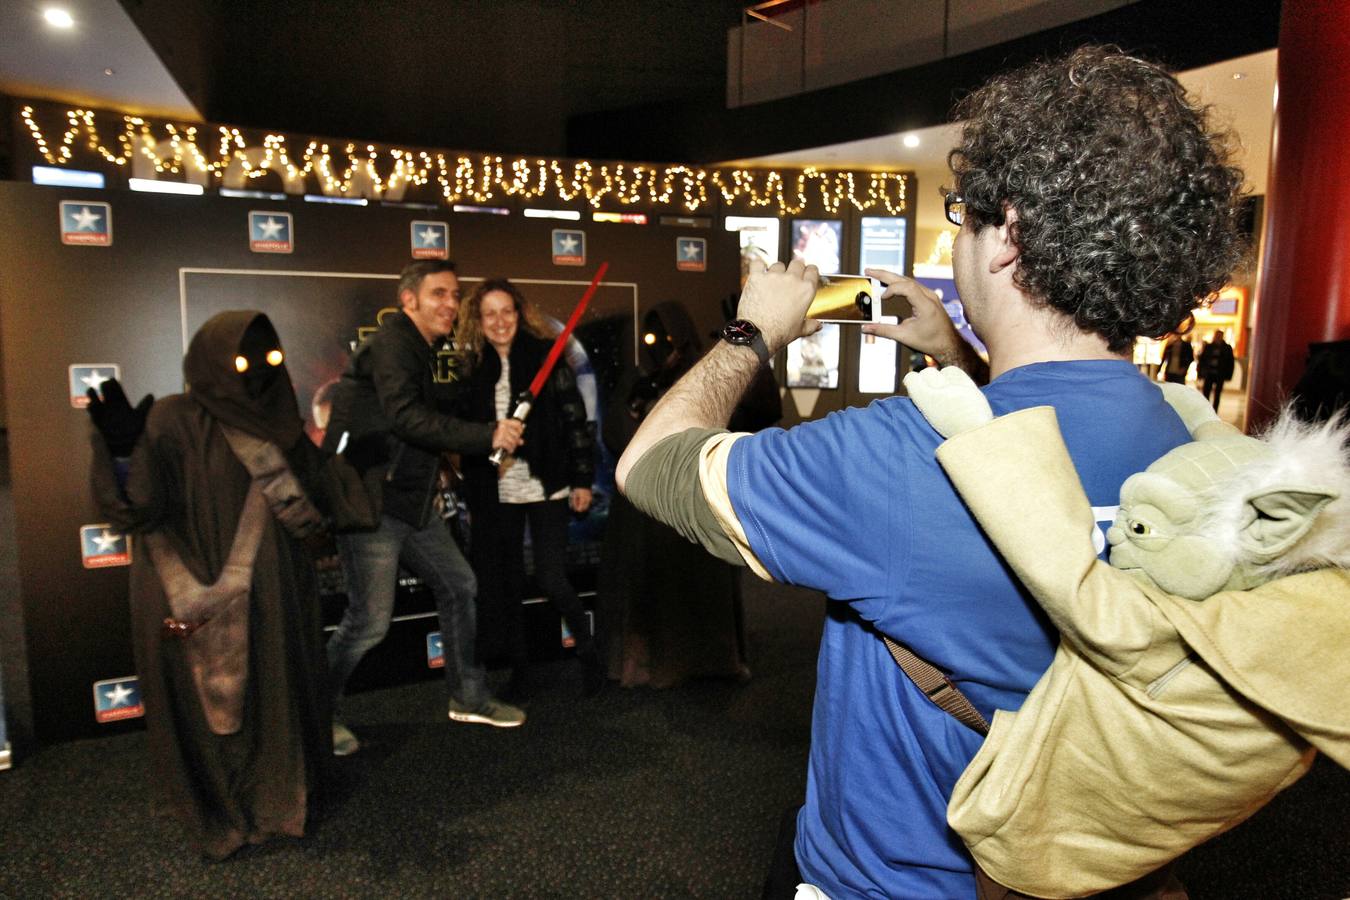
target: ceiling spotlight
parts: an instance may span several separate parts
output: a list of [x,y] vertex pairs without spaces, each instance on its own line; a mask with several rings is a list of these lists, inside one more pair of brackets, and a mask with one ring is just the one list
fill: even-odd
[[112,67],[108,67],[103,70],[103,74],[106,76],[111,76],[115,75],[115,71]]
[[919,146],[920,140],[918,136],[913,134],[908,134],[903,137],[902,142],[906,148],[915,148]]
[[1244,80],[1247,76],[1245,72],[1239,72],[1234,72],[1231,76],[1233,80]]
[[70,13],[64,9],[57,7],[49,7],[43,10],[44,19],[50,25],[56,28],[65,29],[73,28],[74,21]]

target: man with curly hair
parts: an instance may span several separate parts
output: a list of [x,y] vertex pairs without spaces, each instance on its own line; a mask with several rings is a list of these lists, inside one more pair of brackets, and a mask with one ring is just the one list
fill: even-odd
[[[817,588],[830,597],[819,657],[806,800],[785,831],[766,896],[789,896],[799,877],[831,897],[953,898],[977,894],[972,861],[945,819],[953,784],[981,744],[981,735],[940,709],[895,665],[882,636],[903,644],[948,674],[984,718],[1018,707],[1052,659],[1058,636],[969,515],[933,457],[940,439],[907,398],[889,398],[793,428],[740,436],[721,428],[741,391],[772,353],[817,326],[803,318],[818,281],[815,268],[796,263],[754,267],[724,338],[652,410],[618,464],[618,483],[636,505],[722,556],[772,580]],[[1245,251],[1236,220],[1242,173],[1228,164],[1225,142],[1165,70],[1110,48],[1090,47],[995,78],[959,105],[963,136],[949,157],[956,183],[946,198],[948,216],[960,229],[953,252],[954,273],[968,320],[989,349],[987,400],[997,415],[1032,406],[1052,405],[1099,523],[1095,546],[1102,550],[1123,480],[1190,437],[1157,388],[1135,370],[1128,355],[1135,338],[1175,332],[1198,301],[1220,287]],[[942,363],[976,368],[976,358],[952,328],[937,297],[905,277],[876,272],[915,312],[900,325],[864,328],[932,354]]]

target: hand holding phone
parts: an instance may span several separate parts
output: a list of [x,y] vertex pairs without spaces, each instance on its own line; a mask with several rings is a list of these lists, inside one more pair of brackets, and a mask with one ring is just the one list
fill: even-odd
[[881,321],[881,305],[882,285],[877,279],[861,275],[829,275],[820,277],[820,281],[813,300],[807,311],[807,318],[824,323],[851,324],[877,323]]

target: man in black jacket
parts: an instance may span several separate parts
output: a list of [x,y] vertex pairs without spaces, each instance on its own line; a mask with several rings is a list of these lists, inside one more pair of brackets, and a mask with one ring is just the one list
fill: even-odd
[[[382,512],[375,531],[340,536],[339,547],[348,585],[349,605],[327,648],[334,697],[338,699],[351,672],[365,653],[382,640],[389,627],[400,564],[427,584],[437,601],[451,720],[514,728],[524,722],[524,712],[489,695],[484,670],[475,658],[477,584],[472,570],[434,509],[441,455],[447,452],[486,453],[498,447],[512,453],[522,442],[522,423],[509,419],[488,423],[466,422],[449,414],[461,373],[457,356],[440,352],[455,326],[461,293],[453,262],[420,260],[404,267],[397,289],[401,311],[385,316],[378,331],[357,348],[335,395],[327,436],[361,471]],[[335,719],[334,752],[341,756],[355,751],[359,743],[349,730]]]
[[1207,399],[1212,398],[1213,407],[1217,413],[1219,409],[1221,395],[1225,382],[1232,378],[1235,366],[1234,355],[1231,345],[1227,344],[1224,333],[1221,329],[1215,329],[1212,340],[1202,348],[1197,361],[1198,375],[1202,382],[1202,391]]

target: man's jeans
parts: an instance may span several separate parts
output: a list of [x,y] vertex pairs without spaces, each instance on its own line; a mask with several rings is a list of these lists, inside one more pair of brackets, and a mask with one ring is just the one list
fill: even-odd
[[441,518],[435,517],[421,530],[385,514],[377,531],[338,535],[338,545],[347,582],[349,603],[340,624],[327,645],[330,680],[335,700],[341,696],[345,683],[364,654],[384,638],[391,622],[399,565],[421,579],[432,591],[437,605],[445,663],[444,670],[451,699],[464,709],[477,710],[488,700],[484,668],[475,661],[476,627],[476,579]]

